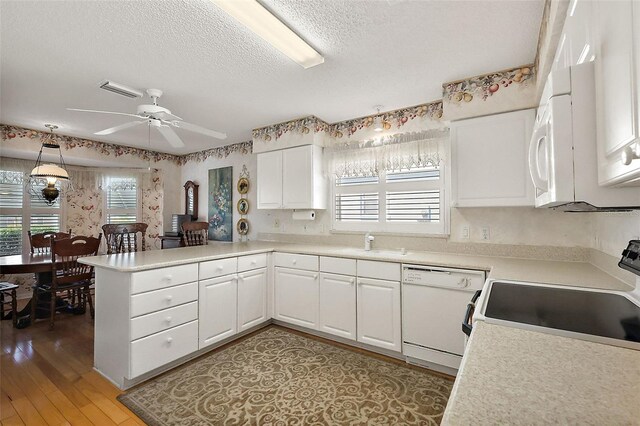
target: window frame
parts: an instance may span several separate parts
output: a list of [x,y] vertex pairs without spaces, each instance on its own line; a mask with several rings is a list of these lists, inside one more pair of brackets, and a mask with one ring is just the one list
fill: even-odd
[[[419,180],[412,182],[386,182],[386,171],[380,171],[378,183],[336,186],[336,175],[330,175],[331,233],[352,233],[369,232],[404,235],[410,234],[414,235],[444,237],[448,236],[450,232],[450,192],[449,188],[450,176],[450,168],[443,162],[439,165],[440,177],[435,180]],[[429,222],[387,222],[386,218],[387,208],[386,198],[387,192],[395,192],[425,190],[435,190],[440,190],[440,219],[437,223]],[[336,195],[345,194],[372,193],[378,193],[378,221],[336,221]]]
[[[31,228],[31,220],[33,215],[44,214],[57,214],[58,218],[58,232],[64,231],[66,223],[65,210],[63,206],[66,200],[62,193],[56,202],[56,207],[36,206],[31,206],[32,196],[25,182],[19,185],[22,187],[22,207],[4,207],[0,208],[0,215],[5,216],[22,216],[21,243],[21,252],[5,255],[4,256],[16,255],[20,254],[25,255],[31,254],[28,232]],[[14,172],[14,170],[2,170],[0,171]]]
[[[103,190],[104,193],[103,198],[103,206],[104,216],[103,220],[105,224],[119,224],[140,222],[142,215],[142,203],[141,180],[138,176],[121,175],[113,174],[106,177],[105,181],[106,183]],[[109,208],[109,190],[110,179],[114,179],[112,178],[131,179],[136,180],[136,208]],[[109,217],[111,215],[126,214],[130,214],[135,213],[136,217],[133,222],[110,222]]]

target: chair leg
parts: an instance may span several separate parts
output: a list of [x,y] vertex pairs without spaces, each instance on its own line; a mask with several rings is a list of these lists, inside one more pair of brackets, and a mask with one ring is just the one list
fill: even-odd
[[30,320],[31,324],[34,324],[36,319],[36,311],[38,304],[38,298],[39,294],[37,285],[33,289],[33,293],[31,303],[31,311]]
[[88,286],[86,287],[85,288],[85,293],[90,309],[90,314],[92,319],[96,318],[95,317],[95,312],[93,304],[92,296],[91,295],[89,286]]
[[54,329],[54,320],[56,308],[56,299],[57,293],[53,287],[51,292],[50,309],[50,329]]
[[11,293],[12,299],[11,303],[12,311],[12,320],[14,329],[17,325],[17,292],[14,288]]

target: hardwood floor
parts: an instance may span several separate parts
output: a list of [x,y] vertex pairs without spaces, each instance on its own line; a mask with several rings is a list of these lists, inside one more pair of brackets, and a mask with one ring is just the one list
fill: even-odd
[[142,425],[145,424],[115,398],[122,392],[93,370],[93,324],[88,313],[84,315],[60,315],[56,320],[55,328],[50,332],[47,320],[40,320],[33,326],[20,330],[13,328],[11,321],[0,321],[0,346],[2,350],[0,361],[0,421],[2,425]]

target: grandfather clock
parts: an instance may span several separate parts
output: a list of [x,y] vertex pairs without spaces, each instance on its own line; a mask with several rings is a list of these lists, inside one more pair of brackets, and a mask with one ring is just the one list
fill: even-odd
[[195,222],[198,218],[198,191],[199,185],[194,183],[193,181],[189,180],[184,184],[185,192],[185,215],[190,215]]

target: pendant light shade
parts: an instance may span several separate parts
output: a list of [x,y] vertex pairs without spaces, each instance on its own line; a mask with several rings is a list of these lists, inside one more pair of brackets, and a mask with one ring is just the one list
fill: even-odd
[[[51,124],[44,125],[51,130],[51,134],[43,139],[42,144],[35,166],[32,170],[27,181],[27,186],[32,197],[41,199],[48,205],[53,205],[59,197],[64,184],[66,190],[71,189],[71,181],[68,173],[65,164],[59,144],[53,136],[53,131],[59,127]],[[59,164],[52,163],[42,164],[42,155],[45,148],[53,150],[57,149],[59,156]]]
[[376,132],[382,132],[384,129],[384,125],[382,117],[380,114],[380,108],[383,106],[377,105],[379,106],[375,106],[377,113],[374,119],[374,129],[372,129]]

